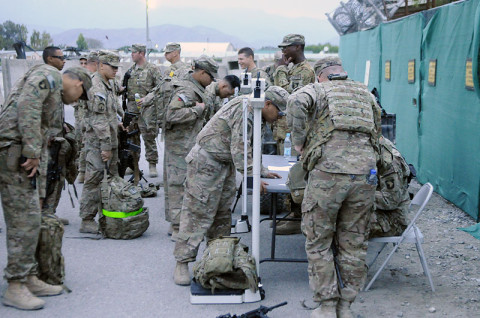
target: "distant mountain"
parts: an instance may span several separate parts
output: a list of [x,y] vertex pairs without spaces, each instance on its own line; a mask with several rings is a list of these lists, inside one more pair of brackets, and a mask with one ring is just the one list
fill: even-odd
[[[150,38],[154,47],[157,43],[159,48],[163,48],[167,42],[227,42],[231,42],[237,49],[250,44],[234,36],[226,34],[215,29],[201,26],[191,27],[186,27],[170,24],[150,27]],[[129,28],[127,29],[73,29],[52,35],[55,45],[59,45],[76,46],[77,38],[81,32],[85,38],[92,38],[101,41],[104,47],[110,49],[116,49],[123,46],[135,43],[146,43],[146,34],[144,28]]]

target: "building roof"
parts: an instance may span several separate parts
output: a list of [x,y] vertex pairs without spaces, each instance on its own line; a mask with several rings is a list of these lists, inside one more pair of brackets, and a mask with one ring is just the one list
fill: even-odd
[[214,57],[224,57],[238,54],[235,48],[232,43],[226,42],[179,42],[181,49],[181,55],[184,57],[197,57],[203,54]]

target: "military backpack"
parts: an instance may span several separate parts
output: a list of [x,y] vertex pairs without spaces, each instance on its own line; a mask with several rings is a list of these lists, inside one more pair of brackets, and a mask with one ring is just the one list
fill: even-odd
[[240,239],[235,237],[223,237],[210,240],[201,260],[195,263],[193,270],[195,280],[205,288],[210,289],[213,293],[215,289],[238,289],[242,290],[249,289],[253,292],[256,292],[258,288],[258,279],[255,262],[254,258],[247,253],[247,248],[244,244],[239,243]]
[[141,236],[147,229],[149,225],[149,218],[148,209],[143,206],[143,200],[141,196],[140,189],[136,186],[118,176],[109,176],[105,168],[104,177],[101,187],[102,199],[102,215],[99,220],[101,233],[106,237],[116,239],[132,239]]
[[39,239],[36,251],[36,259],[38,263],[38,277],[43,281],[50,284],[57,285],[63,284],[65,275],[65,271],[64,258],[61,250],[64,231],[64,226],[56,215],[42,215]]

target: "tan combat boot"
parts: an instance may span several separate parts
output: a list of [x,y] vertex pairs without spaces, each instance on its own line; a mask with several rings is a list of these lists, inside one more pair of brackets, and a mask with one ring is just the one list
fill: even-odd
[[172,236],[174,229],[173,230],[173,226],[170,222],[170,224],[167,234],[168,236]]
[[9,306],[24,310],[35,310],[43,308],[45,304],[45,301],[33,295],[29,289],[25,285],[25,284],[19,281],[12,281],[8,283],[8,287],[3,297],[2,301],[5,306]]
[[34,275],[32,275],[27,277],[27,281],[25,285],[30,291],[33,295],[41,297],[42,296],[52,296],[61,294],[63,291],[63,287],[59,285],[51,285],[44,282]]
[[300,222],[296,221],[281,221],[276,227],[276,232],[274,232],[278,235],[286,235],[301,234],[301,226]]
[[175,284],[183,286],[187,286],[190,285],[190,278],[188,266],[188,263],[184,263],[178,262],[177,261],[174,273],[174,280]]
[[149,166],[149,177],[154,178],[156,178],[158,175],[156,167],[156,164],[150,163]]
[[332,300],[322,301],[321,306],[313,311],[311,314],[310,318],[336,318],[337,316],[336,312],[337,300],[335,299],[336,300]]
[[84,172],[79,172],[78,177],[77,175],[77,179],[78,183],[84,183],[85,177],[85,176]]
[[337,316],[339,318],[354,318],[354,315],[350,307],[352,302],[342,299],[341,298],[337,304],[336,310]]
[[85,233],[98,234],[98,224],[93,220],[88,220],[84,219],[83,221],[82,219],[81,226],[79,232],[81,233]]

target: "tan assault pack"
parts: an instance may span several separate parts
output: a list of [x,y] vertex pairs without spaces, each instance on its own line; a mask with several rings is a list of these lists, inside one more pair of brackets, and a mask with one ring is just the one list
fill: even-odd
[[255,262],[254,258],[247,253],[247,248],[244,244],[239,243],[240,239],[235,237],[223,237],[210,240],[204,253],[202,259],[195,263],[193,270],[195,280],[205,288],[210,289],[213,294],[215,289],[238,289],[242,290],[249,289],[253,292],[256,292],[258,288],[258,279]]
[[65,272],[64,258],[61,250],[64,231],[64,227],[61,221],[54,215],[42,215],[40,234],[36,252],[36,259],[38,263],[38,277],[43,281],[49,284],[58,285],[64,284]]

